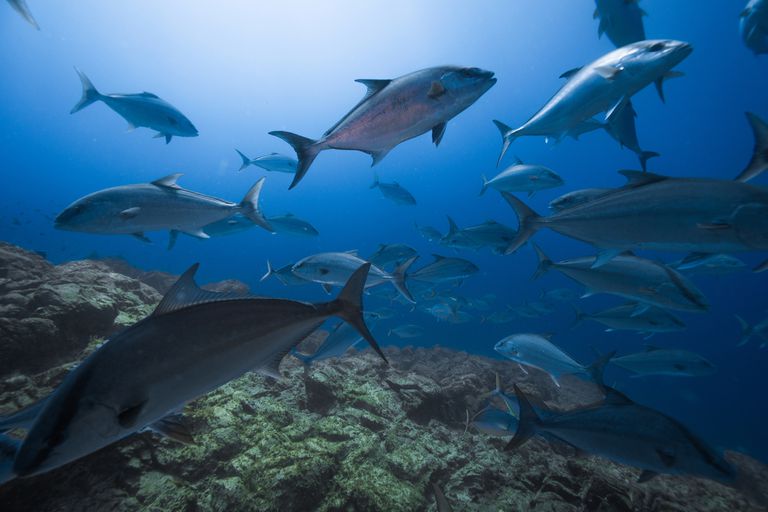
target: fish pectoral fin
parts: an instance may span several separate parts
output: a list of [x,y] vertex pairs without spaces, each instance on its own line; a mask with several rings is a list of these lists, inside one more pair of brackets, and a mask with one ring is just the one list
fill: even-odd
[[446,90],[443,84],[439,81],[433,81],[427,94],[428,97],[432,99],[437,99],[446,93]]
[[387,148],[389,149],[385,149],[377,151],[366,151],[371,156],[372,160],[371,168],[376,165],[387,155],[391,148]]
[[147,427],[151,431],[163,436],[184,444],[194,444],[194,438],[192,434],[190,426],[184,416],[179,413],[173,413],[153,423]]
[[650,480],[658,475],[656,472],[648,470],[643,470],[640,474],[637,481],[638,483],[642,483],[646,482]]
[[675,463],[676,459],[675,454],[668,449],[664,448],[656,448],[656,452],[663,465],[667,467],[672,467]]
[[623,67],[618,67],[607,65],[605,66],[599,66],[593,69],[598,75],[610,81],[614,80],[623,70]]
[[148,237],[147,238],[143,232],[137,232],[135,233],[131,233],[131,236],[145,243],[152,243],[152,242]]
[[119,216],[123,219],[130,219],[135,217],[140,213],[141,209],[140,207],[131,207],[120,212]]
[[202,239],[209,239],[211,236],[204,232],[202,228],[195,228],[181,229],[176,230],[191,236]]
[[137,420],[147,401],[147,399],[143,399],[141,402],[133,404],[123,408],[117,415],[117,423],[123,428],[127,429],[131,428],[135,425]]
[[445,132],[447,126],[447,122],[442,122],[435,126],[432,130],[432,140],[435,146],[439,146]]
[[732,228],[731,224],[724,222],[714,222],[712,223],[697,223],[696,227],[700,229],[707,230],[726,230]]

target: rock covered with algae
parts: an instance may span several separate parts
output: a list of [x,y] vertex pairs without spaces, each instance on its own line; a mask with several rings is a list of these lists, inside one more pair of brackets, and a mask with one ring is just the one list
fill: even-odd
[[[547,377],[533,370],[526,376],[514,365],[441,348],[386,348],[392,366],[388,367],[368,351],[318,363],[308,370],[289,356],[281,363],[282,379],[276,380],[250,373],[187,405],[185,413],[195,441],[186,445],[149,433],[140,433],[48,474],[17,480],[0,487],[0,511],[83,511],[104,510],[213,511],[370,510],[393,511],[435,510],[430,484],[438,483],[455,510],[637,511],[762,510],[735,489],[697,478],[661,476],[642,484],[637,483],[638,471],[535,439],[514,452],[502,451],[507,440],[465,431],[466,410],[477,410],[499,372],[502,382],[516,382],[525,390],[535,391],[554,408],[591,401],[595,390],[575,379],[556,392]],[[7,413],[50,392],[73,364],[96,346],[91,344],[46,368],[26,366],[0,379],[0,413]],[[768,472],[764,466],[740,454],[730,453],[727,457],[765,493]],[[137,314],[122,297],[130,288],[145,290],[135,279],[131,285],[107,287],[105,293],[118,306],[114,317]],[[35,259],[28,273],[40,282],[56,268]],[[150,309],[159,296],[148,291],[141,304]],[[315,346],[325,333],[320,332],[304,343]],[[72,275],[70,281],[92,285],[92,281]],[[0,338],[0,349],[16,339]],[[50,317],[59,330],[62,317]],[[74,302],[91,303],[84,297]],[[2,245],[6,260],[9,248]]]

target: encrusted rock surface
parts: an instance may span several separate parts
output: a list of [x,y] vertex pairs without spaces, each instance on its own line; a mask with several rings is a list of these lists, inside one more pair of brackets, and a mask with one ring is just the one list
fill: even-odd
[[[388,348],[389,368],[369,351],[318,363],[309,370],[290,357],[284,359],[280,381],[250,373],[187,406],[185,413],[196,441],[188,446],[150,433],[139,434],[50,473],[0,486],[1,511],[85,511],[104,510],[213,511],[370,510],[393,511],[436,510],[429,484],[438,483],[455,510],[628,511],[678,511],[761,510],[753,495],[766,495],[768,472],[764,466],[740,454],[727,454],[752,485],[752,501],[739,491],[704,479],[662,476],[642,484],[637,483],[638,471],[594,457],[584,457],[536,438],[515,452],[502,451],[506,440],[464,431],[466,410],[477,410],[484,394],[493,388],[497,371],[504,383],[516,382],[556,407],[595,400],[594,390],[576,379],[556,391],[547,377],[533,370],[526,376],[514,365],[441,348]],[[112,303],[112,323],[84,321],[78,335],[86,340],[101,337],[116,328],[114,318],[135,319],[151,308],[160,296],[140,282],[111,271],[97,272],[94,262],[79,262],[53,267],[37,256],[0,244],[0,305],[13,304],[13,292],[28,297],[47,289],[55,275],[53,290],[75,283],[79,292],[70,291],[69,308],[43,308],[55,334],[43,329],[39,339],[33,331],[3,331],[0,347],[7,369],[0,379],[0,414],[8,413],[43,397],[58,384],[72,365],[98,346],[96,342],[70,346],[67,315],[89,310],[95,304]],[[37,347],[58,354],[34,366],[27,352]],[[0,312],[0,325],[19,323],[30,310],[25,304],[15,316]],[[322,333],[305,343],[316,344]],[[124,299],[130,292],[140,299]]]

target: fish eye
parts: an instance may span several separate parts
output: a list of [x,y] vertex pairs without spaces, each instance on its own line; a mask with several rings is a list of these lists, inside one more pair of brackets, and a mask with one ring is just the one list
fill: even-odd
[[321,268],[320,267],[319,272],[322,275],[326,275],[330,273],[330,270],[326,268]]
[[661,42],[657,42],[647,48],[649,52],[658,52],[664,50],[666,46],[665,43]]
[[170,123],[175,126],[178,125],[178,121],[174,118],[170,116],[167,117]]

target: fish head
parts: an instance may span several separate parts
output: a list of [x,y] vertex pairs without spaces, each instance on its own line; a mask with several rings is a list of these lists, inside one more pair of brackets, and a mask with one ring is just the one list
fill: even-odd
[[521,348],[515,336],[509,336],[496,343],[494,350],[500,354],[513,360],[518,360],[522,356],[521,352]]
[[446,67],[439,79],[439,83],[447,94],[443,95],[452,101],[467,106],[473,103],[493,86],[497,81],[493,72],[474,67]]
[[554,172],[549,169],[542,168],[540,172],[537,174],[538,178],[538,184],[541,186],[552,187],[552,188],[564,185],[564,180],[558,175]]
[[91,194],[76,201],[63,210],[54,220],[54,225],[56,229],[71,231],[90,232],[98,232],[109,228],[110,224],[109,217],[120,214],[116,211],[112,212],[113,208],[107,200],[96,194]]
[[330,262],[322,258],[313,258],[309,257],[299,261],[291,267],[291,272],[295,275],[309,281],[324,283],[334,281],[336,273]]
[[167,114],[167,127],[162,132],[172,135],[187,137],[194,137],[199,135],[198,131],[191,121],[185,116],[179,112],[175,111]]
[[624,47],[625,52],[621,59],[620,66],[634,76],[641,76],[648,81],[653,81],[663,77],[668,72],[691,54],[693,50],[692,45],[686,42],[674,40],[643,40]]

